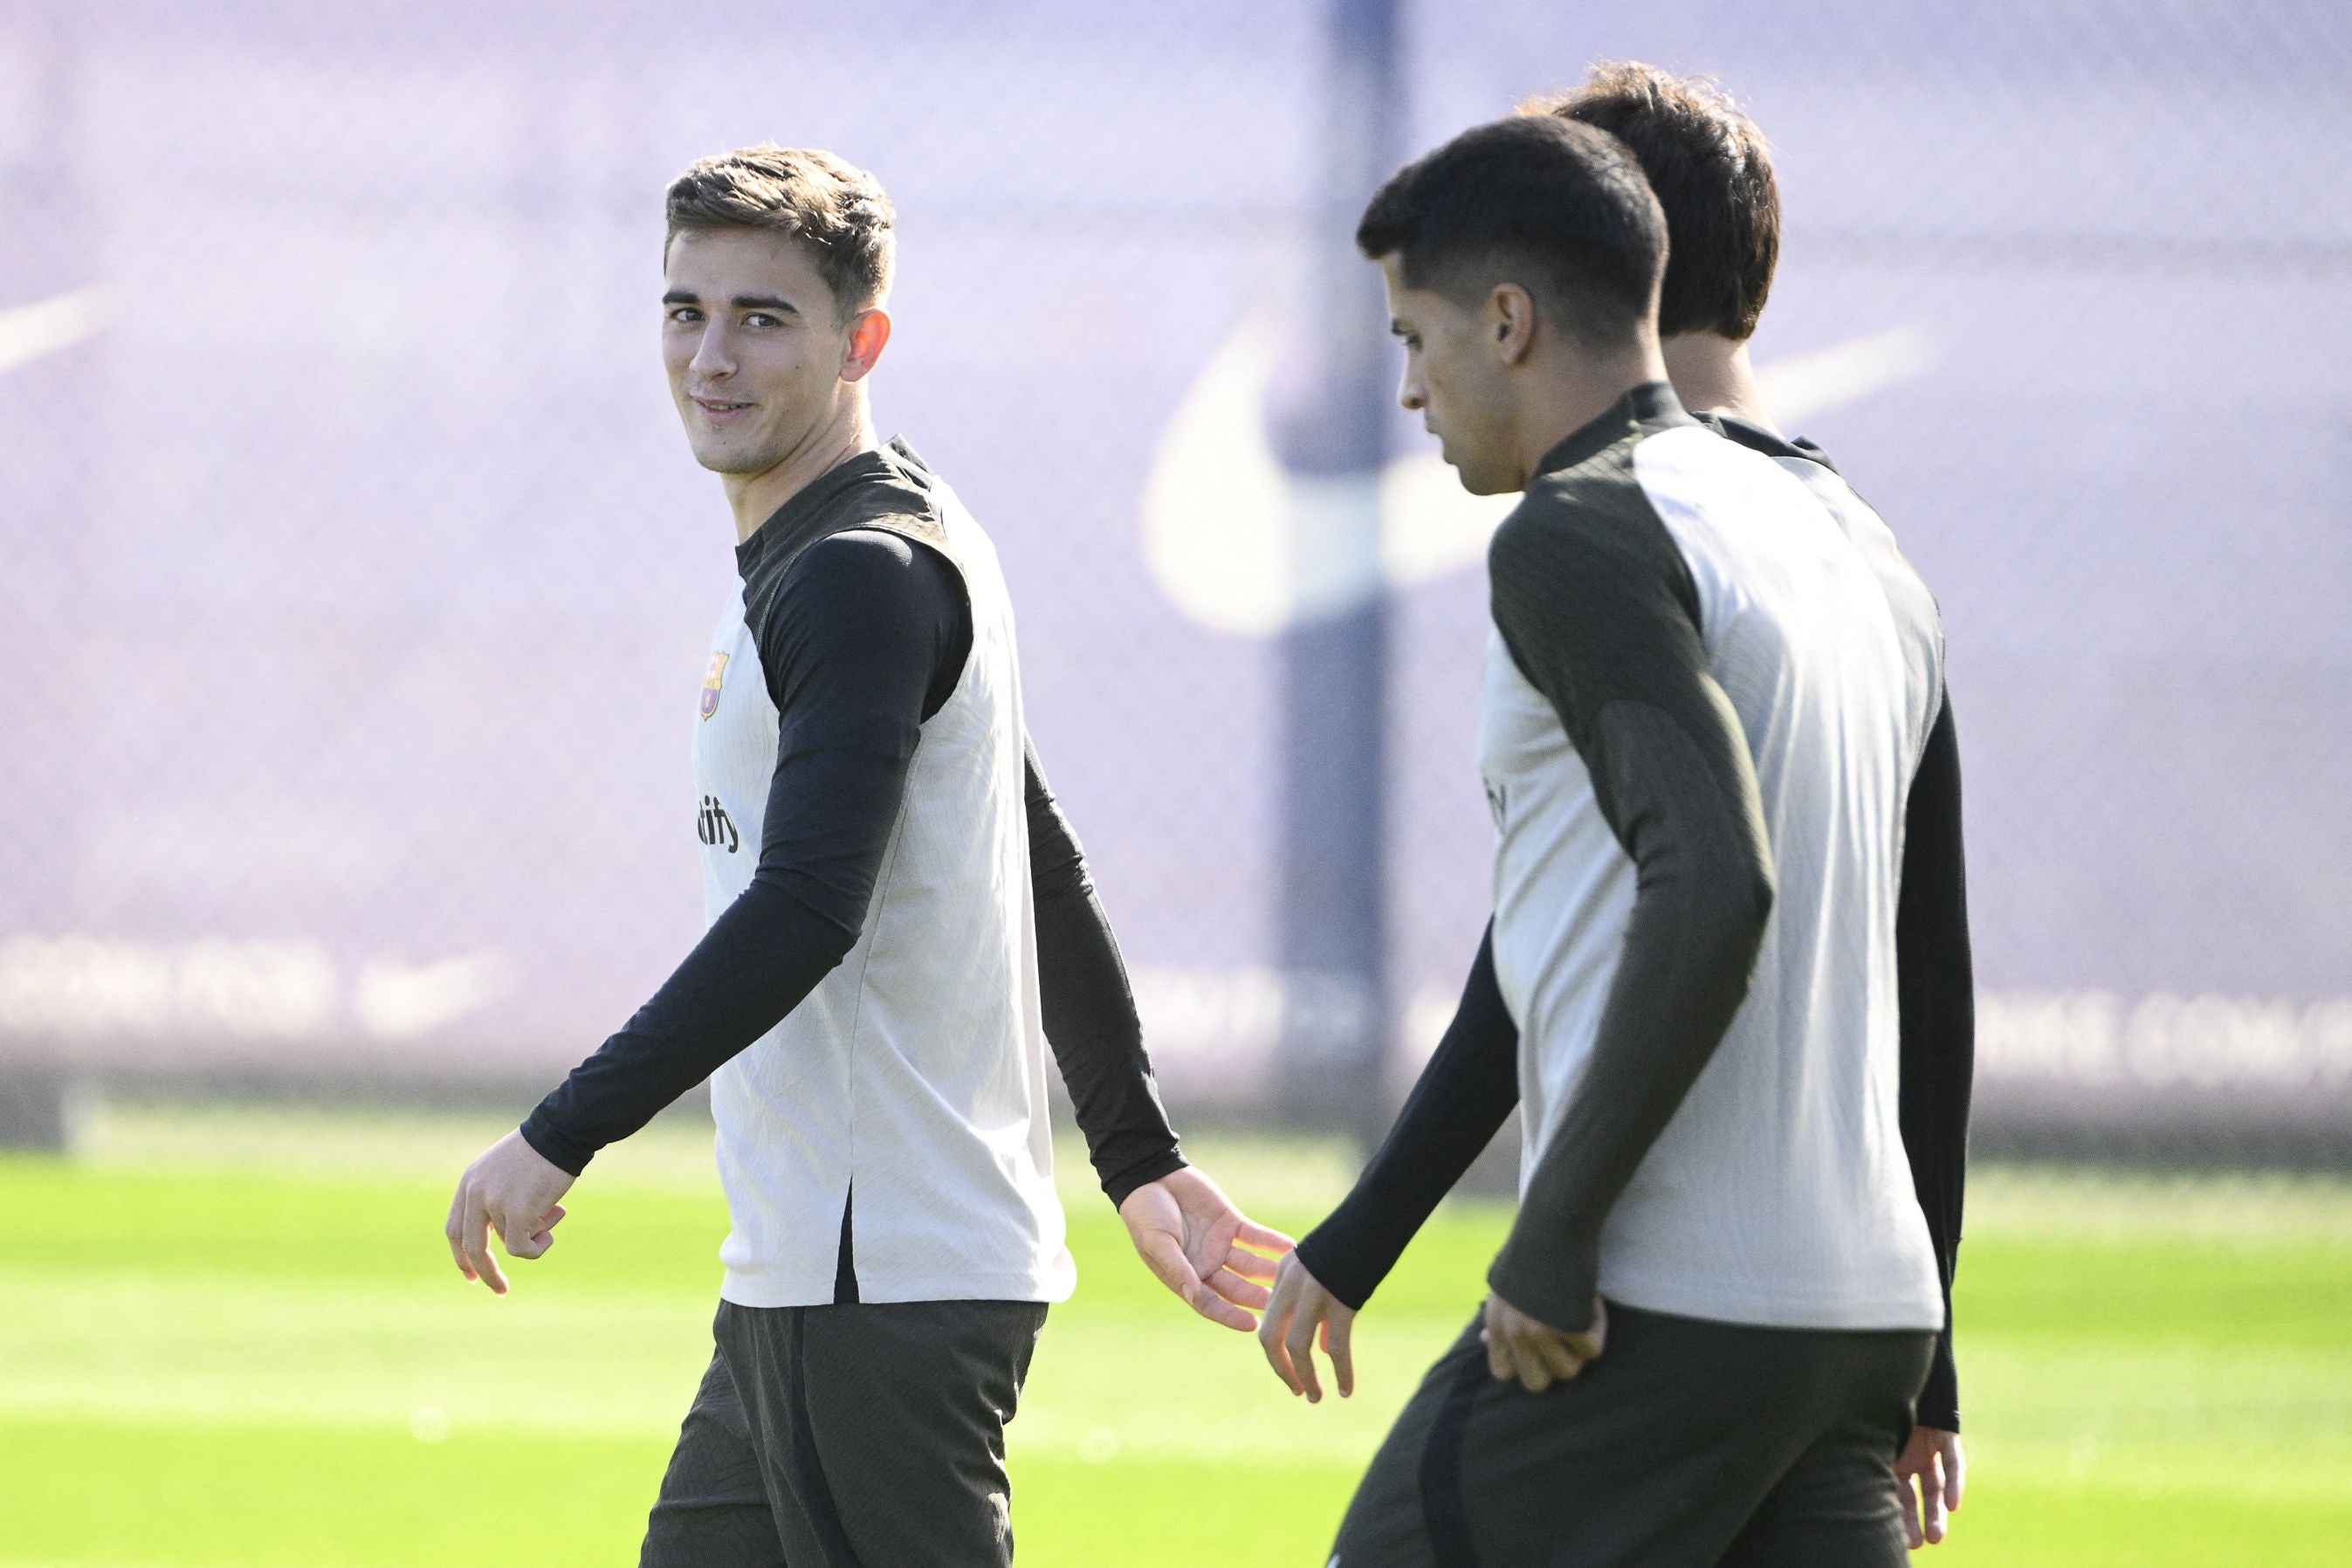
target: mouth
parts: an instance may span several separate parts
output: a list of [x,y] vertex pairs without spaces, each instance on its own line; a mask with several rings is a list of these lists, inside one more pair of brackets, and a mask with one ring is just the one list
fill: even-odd
[[723,419],[748,410],[754,406],[752,403],[727,400],[689,395],[689,400],[707,418]]

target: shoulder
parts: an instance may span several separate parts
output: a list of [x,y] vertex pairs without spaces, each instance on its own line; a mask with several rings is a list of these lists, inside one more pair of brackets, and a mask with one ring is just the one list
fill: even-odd
[[1488,565],[1497,604],[1530,594],[1555,604],[1563,596],[1653,596],[1662,590],[1695,615],[1696,598],[1687,564],[1635,471],[1635,454],[1647,441],[1627,440],[1567,469],[1538,478],[1496,531],[1489,549]]
[[897,518],[876,518],[824,536],[804,549],[785,572],[782,585],[785,596],[803,600],[813,595],[846,596],[852,601],[932,595],[953,580],[953,568],[942,553],[927,541],[914,519],[902,527]]
[[762,643],[782,658],[793,648],[834,645],[845,640],[862,647],[933,632],[956,619],[962,599],[955,571],[938,553],[908,536],[882,525],[863,525],[831,533],[809,544],[794,558],[754,611],[754,624]]

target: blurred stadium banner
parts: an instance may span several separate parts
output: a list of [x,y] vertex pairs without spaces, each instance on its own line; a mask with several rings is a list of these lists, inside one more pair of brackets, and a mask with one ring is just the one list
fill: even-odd
[[1032,729],[1096,865],[1179,1110],[1355,1126],[1396,1097],[1443,1023],[1486,916],[1488,824],[1472,756],[1490,504],[1462,495],[1414,421],[1393,408],[1378,292],[1347,252],[1354,205],[1388,163],[1615,56],[1720,75],[1773,138],[1789,212],[1781,276],[1755,351],[1783,423],[1820,439],[1890,521],[1943,602],[1968,787],[1987,1147],[2266,1160],[2352,1160],[2352,539],[2342,500],[2352,461],[2352,12],[2324,0],[2222,7],[2029,4],[1567,6],[1528,0],[984,8],[912,0],[793,17],[750,2],[401,6],[394,26],[338,7],[16,0],[0,26],[0,1077],[21,1105],[91,1077],[512,1089],[547,1080],[628,1016],[699,930],[688,744],[706,638],[733,571],[722,504],[677,437],[655,357],[661,188],[694,156],[758,139],[829,145],[877,172],[899,204],[903,262],[877,414],[951,478],[998,541],[1020,608]]

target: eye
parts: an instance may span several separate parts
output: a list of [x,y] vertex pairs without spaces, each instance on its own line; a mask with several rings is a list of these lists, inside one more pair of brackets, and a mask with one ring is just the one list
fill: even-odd
[[692,324],[701,321],[701,312],[695,307],[680,305],[672,307],[667,313],[667,318],[670,321],[680,324]]
[[751,312],[744,318],[747,325],[765,329],[783,326],[783,322],[782,317],[767,312]]

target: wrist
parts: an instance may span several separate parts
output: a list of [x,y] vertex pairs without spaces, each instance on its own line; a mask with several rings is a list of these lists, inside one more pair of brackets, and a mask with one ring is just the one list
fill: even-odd
[[1579,1332],[1591,1328],[1598,1290],[1596,1249],[1554,1244],[1539,1249],[1529,1249],[1516,1234],[1499,1254],[1489,1270],[1488,1282],[1493,1292],[1507,1304],[1548,1327],[1566,1332]]

